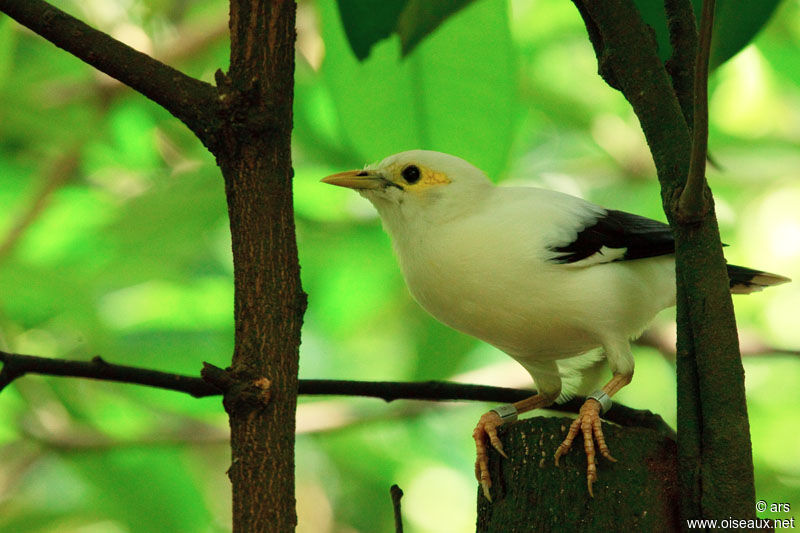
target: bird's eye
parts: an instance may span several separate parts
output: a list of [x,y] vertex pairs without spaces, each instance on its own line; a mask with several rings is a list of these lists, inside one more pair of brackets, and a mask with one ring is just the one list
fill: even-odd
[[405,181],[410,184],[413,184],[419,181],[421,174],[420,170],[417,166],[413,165],[409,165],[402,170],[401,174]]

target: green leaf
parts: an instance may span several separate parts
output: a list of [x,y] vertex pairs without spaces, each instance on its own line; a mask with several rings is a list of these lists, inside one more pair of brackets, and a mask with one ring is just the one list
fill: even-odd
[[14,22],[8,17],[0,18],[0,86],[2,86],[11,70],[13,61],[13,56],[16,46],[16,40],[17,32],[15,31]]
[[[745,47],[765,25],[781,0],[717,0],[716,5],[710,64],[710,68],[714,69],[732,57]],[[666,61],[672,53],[663,2],[654,0],[634,0],[645,23],[653,28],[658,46],[659,56],[662,61]],[[699,21],[703,0],[692,0],[696,19]]]
[[[351,49],[358,59],[362,61],[368,57],[374,45],[395,32],[400,36],[402,53],[405,57],[427,36],[439,27],[443,22],[474,0],[445,0],[434,2],[423,0],[389,0],[382,2],[374,0],[339,0],[338,5],[341,18]],[[710,63],[712,70],[735,55],[749,43],[767,22],[781,0],[718,0],[716,4],[715,24]],[[653,28],[658,46],[659,56],[664,62],[671,56],[671,49],[665,11],[663,2],[655,0],[634,0],[645,23]],[[691,0],[698,21],[703,0]]]
[[430,34],[447,19],[474,0],[440,0],[433,2],[426,0],[338,0],[338,6],[343,26],[353,53],[362,61],[368,57],[374,44],[396,32],[400,36],[403,56],[409,54],[426,36]]
[[415,148],[436,150],[455,154],[470,161],[494,177],[505,169],[519,111],[517,93],[518,73],[515,50],[510,33],[506,2],[495,0],[475,3],[465,9],[421,45],[414,55],[401,61],[396,41],[385,41],[374,48],[369,60],[359,63],[349,52],[343,31],[332,8],[324,2],[319,4],[326,55],[321,70],[336,108],[339,124],[337,137],[332,140],[356,155],[358,164],[378,160],[394,153]]
[[472,0],[454,0],[431,2],[427,0],[409,0],[398,21],[396,30],[401,39],[402,55],[407,55],[428,35],[438,27],[448,18],[469,4]]
[[[113,271],[108,273],[108,277],[114,280],[113,285],[132,285],[155,279],[183,280],[189,274],[208,273],[215,274],[220,271],[208,255],[213,240],[212,231],[225,218],[225,206],[223,185],[214,169],[203,166],[190,173],[182,174],[172,179],[161,176],[147,192],[129,201],[116,219],[108,224],[103,233],[115,246]],[[138,250],[132,255],[129,250]]]
[[663,1],[653,0],[634,0],[634,3],[638,9],[644,22],[653,29],[657,43],[659,57],[662,61],[666,61],[670,57],[672,50],[669,38],[669,33],[666,18],[666,14]]
[[95,507],[108,516],[127,524],[127,532],[149,532],[204,531],[210,521],[209,513],[204,504],[203,494],[187,468],[191,462],[186,452],[179,447],[166,447],[112,448],[95,453],[75,454],[72,463],[92,489],[90,493]]
[[362,61],[367,58],[373,45],[381,40],[390,36],[395,30],[399,16],[408,0],[338,0],[338,6],[341,20],[351,48],[356,57]]
[[[735,55],[746,46],[766,24],[779,4],[781,0],[751,0],[744,2],[740,0],[719,0],[716,5],[714,33],[712,35],[712,44],[710,62],[710,68],[715,68]],[[693,0],[696,17],[699,17],[702,0]]]

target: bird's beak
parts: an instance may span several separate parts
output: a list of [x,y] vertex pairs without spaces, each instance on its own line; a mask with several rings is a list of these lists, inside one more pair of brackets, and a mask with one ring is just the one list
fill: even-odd
[[364,170],[352,170],[331,175],[322,179],[321,182],[342,187],[354,189],[375,189],[380,188],[384,185],[386,181],[384,177],[374,171]]

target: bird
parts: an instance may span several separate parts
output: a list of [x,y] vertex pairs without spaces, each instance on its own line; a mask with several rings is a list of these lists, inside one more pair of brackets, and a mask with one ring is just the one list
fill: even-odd
[[[658,312],[676,304],[674,238],[670,227],[663,222],[618,210],[608,209],[571,195],[538,187],[495,185],[484,172],[458,156],[427,150],[410,150],[389,156],[378,163],[324,177],[321,182],[355,190],[375,207],[391,242],[409,292],[422,308],[443,324],[488,343],[515,359],[532,376],[537,393],[516,403],[500,405],[481,416],[472,435],[476,446],[475,474],[485,497],[491,501],[491,479],[488,468],[488,443],[507,459],[496,428],[515,420],[520,413],[552,405],[575,395],[574,375],[604,357],[612,373],[611,380],[588,397],[555,453],[555,465],[581,432],[587,459],[586,479],[590,496],[597,478],[596,450],[609,461],[614,461],[603,434],[600,416],[611,406],[611,397],[633,379],[634,363],[630,342],[643,332]],[[731,293],[748,293],[789,281],[785,276],[727,264]]]

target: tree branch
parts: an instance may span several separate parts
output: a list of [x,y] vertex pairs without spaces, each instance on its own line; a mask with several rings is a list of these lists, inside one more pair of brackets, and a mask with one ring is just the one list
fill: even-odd
[[82,146],[82,142],[78,144],[56,157],[50,168],[44,175],[42,183],[27,205],[19,214],[0,243],[0,264],[4,261],[12,252],[29,227],[33,224],[46,209],[50,203],[51,196],[70,179],[78,167]]
[[[221,390],[202,378],[110,363],[97,356],[88,361],[65,360],[18,354],[0,351],[0,362],[4,363],[0,375],[0,391],[16,379],[28,374],[35,374],[68,377],[78,377],[141,385],[186,393],[198,398],[223,394]],[[378,398],[388,402],[399,400],[455,401],[459,400],[510,403],[529,397],[536,392],[531,390],[436,381],[418,382],[405,382],[305,379],[299,381],[298,395],[324,395],[353,396]],[[646,410],[639,410],[615,403],[613,408],[603,418],[621,425],[643,427],[654,429],[674,438],[674,432],[661,417]],[[586,398],[576,397],[552,409],[577,414]],[[210,369],[218,374],[225,371],[205,362],[205,371]]]
[[403,527],[401,509],[401,501],[403,494],[403,492],[398,485],[395,484],[390,487],[390,494],[392,502],[395,528],[395,533],[403,533]]
[[0,0],[0,10],[54,44],[101,71],[129,86],[163,107],[188,126],[209,149],[213,141],[216,120],[217,92],[214,86],[188,76],[120,42],[108,35],[91,27],[42,0]]
[[694,101],[691,156],[689,169],[686,183],[679,197],[676,214],[678,219],[685,224],[696,223],[703,219],[709,208],[709,203],[706,198],[706,192],[707,184],[705,176],[707,153],[708,127],[708,70],[715,4],[715,0],[704,0],[703,4],[700,29],[700,35],[695,63],[694,76]]
[[678,450],[681,509],[682,518],[728,516],[755,518],[752,502],[755,497],[749,427],[744,390],[744,377],[732,304],[712,198],[708,194],[708,207],[701,221],[684,225],[676,213],[679,192],[685,184],[691,158],[690,129],[665,68],[658,56],[655,42],[632,0],[608,0],[601,2],[573,0],[584,18],[593,43],[601,42],[602,46],[594,45],[601,73],[610,68],[611,77],[633,107],[649,145],[658,172],[663,206],[674,233],[677,287],[677,318]]
[[[800,357],[800,351],[771,345],[762,338],[757,331],[750,329],[739,330],[739,342],[741,349],[741,357],[757,357],[781,355]],[[674,363],[676,354],[675,337],[674,329],[667,327],[657,327],[649,329],[640,337],[634,341],[634,345],[653,348],[659,351],[662,356]]]
[[123,365],[109,363],[99,357],[95,357],[88,361],[65,360],[18,354],[0,351],[0,361],[3,365],[0,375],[0,391],[16,379],[30,373],[66,377],[78,377],[143,385],[186,393],[198,398],[221,394],[220,390],[207,383],[200,378]]
[[672,79],[672,84],[687,124],[693,124],[694,85],[694,74],[695,52],[697,48],[697,31],[692,4],[690,0],[664,0],[672,51],[671,56],[664,66]]

